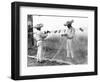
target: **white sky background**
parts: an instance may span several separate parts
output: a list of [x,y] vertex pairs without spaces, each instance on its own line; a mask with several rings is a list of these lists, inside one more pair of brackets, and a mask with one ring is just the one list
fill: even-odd
[[66,21],[72,20],[73,18],[74,22],[72,25],[74,28],[78,30],[80,27],[83,28],[87,33],[88,25],[88,18],[84,18],[72,17],[56,17],[52,16],[54,17],[50,16],[34,16],[33,14],[33,26],[35,26],[37,24],[42,23],[44,25],[42,29],[42,31],[50,30],[48,31],[61,30],[66,29],[66,26],[65,28],[64,23],[66,23]]

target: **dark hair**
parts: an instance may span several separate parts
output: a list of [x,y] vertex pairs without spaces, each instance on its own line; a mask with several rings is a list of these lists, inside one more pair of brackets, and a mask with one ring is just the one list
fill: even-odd
[[71,26],[73,25],[69,24],[67,26],[69,29],[73,27]]
[[40,31],[41,29],[42,28],[38,28],[36,29]]

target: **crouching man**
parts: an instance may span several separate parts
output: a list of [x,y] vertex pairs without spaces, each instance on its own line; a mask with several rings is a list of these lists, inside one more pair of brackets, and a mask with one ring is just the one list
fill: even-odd
[[41,29],[43,26],[43,24],[38,24],[32,28],[35,28],[36,32],[35,31],[34,36],[37,42],[37,60],[38,62],[42,62],[44,55],[43,47],[43,43],[44,37],[45,39],[47,35],[45,33],[41,31]]

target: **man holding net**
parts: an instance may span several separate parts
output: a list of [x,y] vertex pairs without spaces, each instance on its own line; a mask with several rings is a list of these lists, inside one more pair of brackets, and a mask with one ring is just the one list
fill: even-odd
[[61,35],[64,36],[65,36],[67,40],[66,43],[67,55],[67,57],[73,58],[74,56],[72,49],[72,41],[74,37],[75,33],[75,30],[72,26],[73,21],[74,22],[72,19],[71,21],[67,21],[64,25],[65,27],[66,25],[68,29],[66,33]]
[[40,62],[43,60],[44,51],[43,50],[43,43],[44,37],[45,39],[47,35],[43,32],[42,33],[41,29],[43,26],[43,24],[38,24],[35,26],[33,27],[36,29],[36,33],[35,31],[34,36],[37,42],[37,61]]

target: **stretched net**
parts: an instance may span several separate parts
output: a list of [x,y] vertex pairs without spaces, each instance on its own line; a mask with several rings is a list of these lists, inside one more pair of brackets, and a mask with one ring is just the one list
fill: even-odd
[[67,38],[65,37],[63,37],[59,34],[49,34],[43,43],[43,45],[44,57],[50,59],[55,59],[59,60],[66,61],[67,53],[67,48],[66,50],[67,42],[66,44]]

